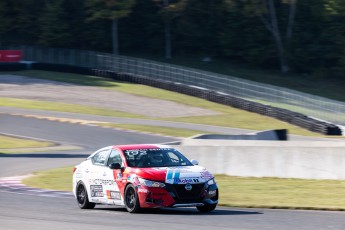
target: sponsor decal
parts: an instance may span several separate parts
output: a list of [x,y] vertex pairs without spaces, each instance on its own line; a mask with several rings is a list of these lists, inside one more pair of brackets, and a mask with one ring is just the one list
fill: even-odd
[[115,181],[113,180],[97,179],[90,179],[89,182],[90,184],[99,185],[114,185],[115,183]]
[[117,173],[116,178],[116,180],[118,180],[122,179],[122,173]]
[[135,174],[130,174],[132,175],[128,175],[127,180],[127,181],[131,182],[135,182],[136,176]]
[[180,179],[174,179],[174,184],[180,184],[195,183],[199,183],[199,179],[197,178],[184,178]]
[[201,176],[200,177],[205,179],[209,179],[213,178],[213,175],[209,172],[206,170],[201,172]]
[[0,62],[17,62],[21,61],[23,56],[23,52],[20,50],[0,50]]
[[201,183],[205,182],[205,179],[201,179],[200,177],[200,173],[198,172],[193,172],[189,170],[184,170],[170,169],[167,171],[166,178],[166,183],[175,184],[190,184]]
[[147,193],[150,192],[146,189],[138,188],[138,193]]
[[115,191],[107,190],[106,193],[107,193],[107,197],[108,199],[112,199],[121,200],[120,192],[119,191]]
[[90,188],[91,193],[91,197],[103,197],[103,189],[102,185],[91,185]]

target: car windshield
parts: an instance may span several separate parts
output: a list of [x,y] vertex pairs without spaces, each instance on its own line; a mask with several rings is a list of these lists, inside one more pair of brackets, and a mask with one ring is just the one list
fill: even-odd
[[162,167],[185,166],[192,166],[193,164],[185,157],[179,152],[175,149],[171,148],[159,148],[155,149],[147,149],[125,150],[124,152],[128,167],[136,167],[140,168],[153,167]]

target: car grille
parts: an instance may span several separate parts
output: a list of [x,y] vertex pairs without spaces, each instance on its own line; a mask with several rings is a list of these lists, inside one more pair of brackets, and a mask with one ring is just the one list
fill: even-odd
[[189,191],[186,190],[185,187],[187,185],[183,184],[176,184],[170,185],[172,184],[166,184],[166,190],[171,193],[171,192],[176,196],[172,197],[174,198],[176,203],[185,203],[200,202],[204,199],[201,196],[201,195],[204,190],[203,187],[204,189],[205,184],[203,183],[201,184],[190,184],[192,185],[192,189]]

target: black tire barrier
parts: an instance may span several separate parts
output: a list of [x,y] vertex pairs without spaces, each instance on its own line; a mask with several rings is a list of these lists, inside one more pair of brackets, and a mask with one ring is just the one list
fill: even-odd
[[[180,93],[205,99],[214,102],[230,106],[244,110],[275,118],[306,129],[310,131],[320,133],[326,135],[342,135],[342,132],[340,128],[334,124],[317,120],[302,114],[284,109],[258,103],[239,98],[229,95],[221,94],[212,90],[204,89],[178,83],[155,79],[143,76],[135,76],[130,74],[120,73],[109,71],[98,70],[94,73],[100,76],[110,78],[117,81],[124,81],[134,83],[142,84]],[[283,139],[284,134],[281,133]]]
[[[62,72],[66,72],[80,74],[93,75],[108,78],[117,81],[122,81],[146,85],[193,96],[244,110],[275,118],[306,129],[308,130],[326,135],[342,135],[342,132],[340,128],[334,124],[318,120],[299,113],[250,101],[244,99],[210,90],[168,81],[158,79],[154,79],[149,77],[129,74],[99,69],[65,65],[42,63],[31,63],[31,69]],[[11,69],[20,70],[29,68],[26,64],[18,63],[11,63],[11,65],[6,64],[3,69],[2,69],[0,64],[0,70],[5,69],[9,70]]]
[[0,63],[0,71],[17,71],[26,70],[27,68],[27,64],[25,63]]

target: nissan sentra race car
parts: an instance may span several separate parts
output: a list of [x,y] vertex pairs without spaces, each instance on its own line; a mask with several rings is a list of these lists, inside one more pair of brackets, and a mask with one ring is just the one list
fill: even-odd
[[194,160],[190,161],[175,149],[164,145],[123,145],[119,146],[111,146],[103,148],[93,153],[83,162],[75,166],[73,176],[73,192],[78,204],[81,209],[89,209],[94,208],[96,204],[104,204],[122,206],[126,208],[128,212],[133,213],[137,212],[144,208],[175,207],[195,207],[201,212],[210,212],[216,208],[218,201],[218,188],[213,175]]

